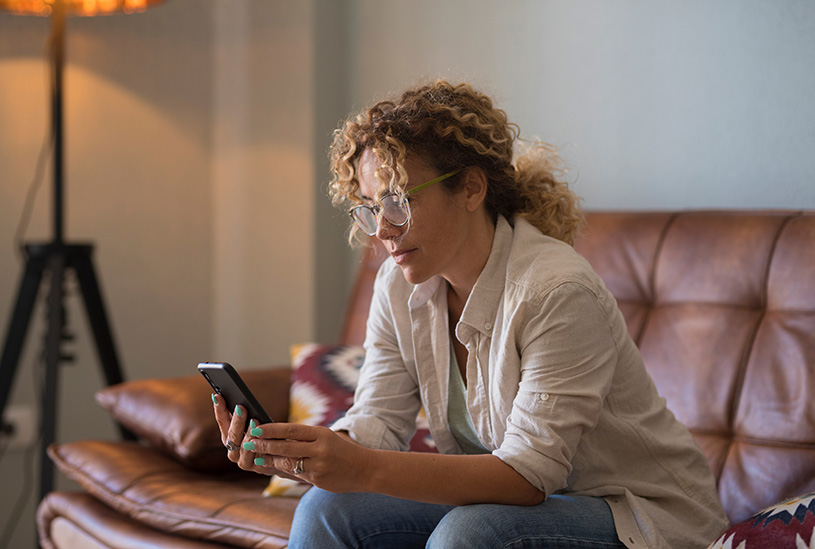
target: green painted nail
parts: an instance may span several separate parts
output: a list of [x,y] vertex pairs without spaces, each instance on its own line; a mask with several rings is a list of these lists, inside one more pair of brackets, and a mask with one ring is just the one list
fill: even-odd
[[260,428],[252,428],[250,431],[250,435],[253,436],[261,436],[262,434],[262,429]]
[[247,442],[243,443],[243,448],[244,450],[253,451],[255,450],[255,442]]
[[259,458],[255,458],[254,460],[254,464],[257,465],[261,466],[265,466],[266,462],[265,463],[265,458],[261,457]]
[[217,405],[218,401],[217,400],[215,393],[212,393],[211,396],[213,403]]
[[236,405],[235,408],[235,414],[239,417],[241,417],[243,414],[242,410],[240,409],[238,405]]
[[250,429],[253,429],[257,427],[257,424],[255,420],[253,419],[251,419],[250,422]]

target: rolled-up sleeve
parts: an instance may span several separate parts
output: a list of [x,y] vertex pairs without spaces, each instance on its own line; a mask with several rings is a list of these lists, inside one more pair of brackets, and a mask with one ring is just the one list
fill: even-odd
[[501,446],[492,453],[512,467],[533,485],[549,495],[565,487],[572,468],[572,460],[582,436],[596,426],[606,397],[611,387],[617,361],[617,352],[607,305],[590,289],[580,283],[568,282],[559,285],[541,297],[538,302],[530,301],[528,293],[522,306],[528,313],[520,315],[526,319],[518,341],[521,358],[521,380],[508,418],[505,437]]

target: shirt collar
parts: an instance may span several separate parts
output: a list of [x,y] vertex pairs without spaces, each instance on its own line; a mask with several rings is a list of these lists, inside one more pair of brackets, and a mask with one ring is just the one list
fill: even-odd
[[433,295],[441,284],[442,280],[441,276],[435,276],[430,279],[422,283],[415,285],[408,300],[408,306],[410,310],[414,310],[424,305]]
[[506,281],[506,271],[514,233],[513,228],[505,218],[499,215],[497,221],[492,247],[486,264],[478,278],[465,305],[460,321],[464,325],[469,326],[481,332],[489,335],[493,328],[498,308],[504,292]]

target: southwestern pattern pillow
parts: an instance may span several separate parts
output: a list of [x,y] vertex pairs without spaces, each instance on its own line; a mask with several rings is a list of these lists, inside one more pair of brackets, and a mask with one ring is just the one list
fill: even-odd
[[785,549],[815,549],[815,493],[811,493],[787,500],[767,508],[741,523],[733,526],[708,547],[708,549],[757,549],[762,548]]
[[[354,394],[359,378],[359,371],[364,360],[364,350],[362,346],[304,344],[292,346],[291,353],[293,366],[290,393],[289,422],[312,425],[329,426],[342,417],[353,403]],[[299,496],[307,490],[309,485],[274,476],[263,494],[269,496]],[[422,409],[417,418],[417,431],[411,442],[411,451],[436,452],[435,446],[430,435],[424,411]]]

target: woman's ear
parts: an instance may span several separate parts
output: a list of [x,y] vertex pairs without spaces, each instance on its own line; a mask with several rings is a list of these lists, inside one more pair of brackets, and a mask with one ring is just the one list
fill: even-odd
[[484,171],[479,167],[472,167],[466,169],[463,175],[464,179],[463,190],[465,194],[465,206],[468,211],[473,212],[477,211],[485,199],[487,191],[488,180]]

